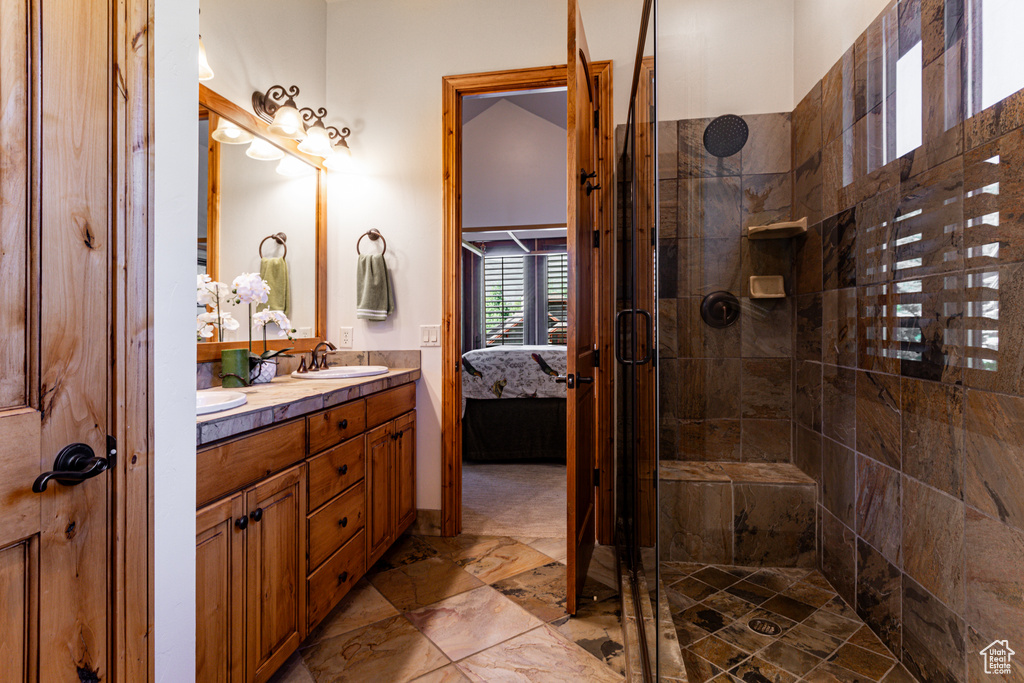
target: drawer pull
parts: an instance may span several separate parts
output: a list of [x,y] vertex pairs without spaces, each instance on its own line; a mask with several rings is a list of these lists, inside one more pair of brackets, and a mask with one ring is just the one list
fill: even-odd
[[339,467],[338,468],[338,473],[343,476],[347,474],[348,470],[348,468],[347,464],[345,464]]
[[347,429],[348,425],[348,420],[346,419],[342,419],[338,424],[339,429]]
[[348,518],[346,517],[339,520],[339,524],[342,528],[347,527],[348,522]]
[[343,572],[339,575],[339,584],[344,584],[348,579],[349,575],[347,571]]
[[250,513],[250,516],[254,522],[260,522],[262,518],[263,512],[262,508],[258,507]]
[[235,526],[240,530],[244,530],[247,528],[249,520],[247,516],[243,516],[235,519]]

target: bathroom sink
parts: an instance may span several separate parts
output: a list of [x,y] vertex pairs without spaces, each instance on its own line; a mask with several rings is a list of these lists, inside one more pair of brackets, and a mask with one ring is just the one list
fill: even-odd
[[234,391],[204,391],[202,392],[197,392],[196,401],[197,415],[201,415],[228,410],[244,405],[247,401],[246,395],[242,393]]
[[321,370],[310,371],[305,373],[293,372],[291,376],[300,379],[347,379],[385,374],[390,370],[385,366],[339,366]]

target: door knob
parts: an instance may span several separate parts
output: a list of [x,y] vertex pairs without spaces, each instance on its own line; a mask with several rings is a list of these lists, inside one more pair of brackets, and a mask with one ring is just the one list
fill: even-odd
[[49,482],[53,480],[65,486],[75,486],[109,469],[111,462],[106,458],[96,457],[91,447],[83,443],[75,443],[64,447],[58,454],[54,462],[54,470],[39,475],[33,483],[32,490],[37,493],[45,491]]
[[257,523],[261,521],[263,515],[263,511],[261,507],[258,507],[250,513],[250,516],[253,521]]
[[343,419],[338,423],[339,429],[347,429],[348,424],[348,420],[347,419]]
[[562,383],[566,384],[568,389],[574,389],[576,384],[576,379],[574,374],[570,373],[564,376],[559,376],[555,377],[555,383]]
[[247,528],[249,520],[247,516],[241,516],[235,520],[235,526],[240,530],[244,530]]
[[348,471],[348,467],[347,464],[341,465],[343,466],[338,467],[338,471],[339,475],[346,475]]
[[340,520],[339,519],[339,524],[342,528],[347,527],[348,519],[349,518],[345,517]]
[[339,577],[339,584],[341,584],[345,583],[348,579],[349,575],[347,571],[340,573]]

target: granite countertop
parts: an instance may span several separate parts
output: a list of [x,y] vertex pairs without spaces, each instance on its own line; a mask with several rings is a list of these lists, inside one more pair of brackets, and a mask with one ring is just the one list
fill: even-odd
[[[227,411],[197,416],[197,447],[340,404],[364,396],[418,380],[422,374],[418,368],[394,368],[385,374],[351,379],[317,380],[296,379],[289,376],[280,376],[269,383],[229,390],[245,393],[249,401],[244,405]],[[225,391],[219,387],[199,393]]]

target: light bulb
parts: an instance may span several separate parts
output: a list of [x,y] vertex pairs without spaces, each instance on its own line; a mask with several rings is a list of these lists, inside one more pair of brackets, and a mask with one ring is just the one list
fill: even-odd
[[295,140],[302,140],[305,136],[305,130],[301,114],[290,100],[276,110],[273,121],[269,127],[269,131],[282,137]]
[[214,78],[214,73],[208,62],[205,48],[201,36],[199,39],[198,62],[198,79],[201,81],[206,81]]
[[220,117],[216,130],[212,133],[212,137],[215,141],[226,144],[243,144],[251,142],[255,136],[250,132],[241,128],[231,121]]
[[273,145],[264,139],[260,138],[254,138],[250,146],[246,151],[246,155],[253,159],[271,161],[282,159],[285,154],[283,150]]
[[328,132],[323,125],[318,122],[307,130],[306,138],[298,145],[298,149],[305,153],[323,158],[329,157],[333,151],[333,145]]
[[279,174],[290,177],[300,177],[310,175],[315,173],[315,168],[296,157],[289,155],[285,155],[281,160],[276,169]]

